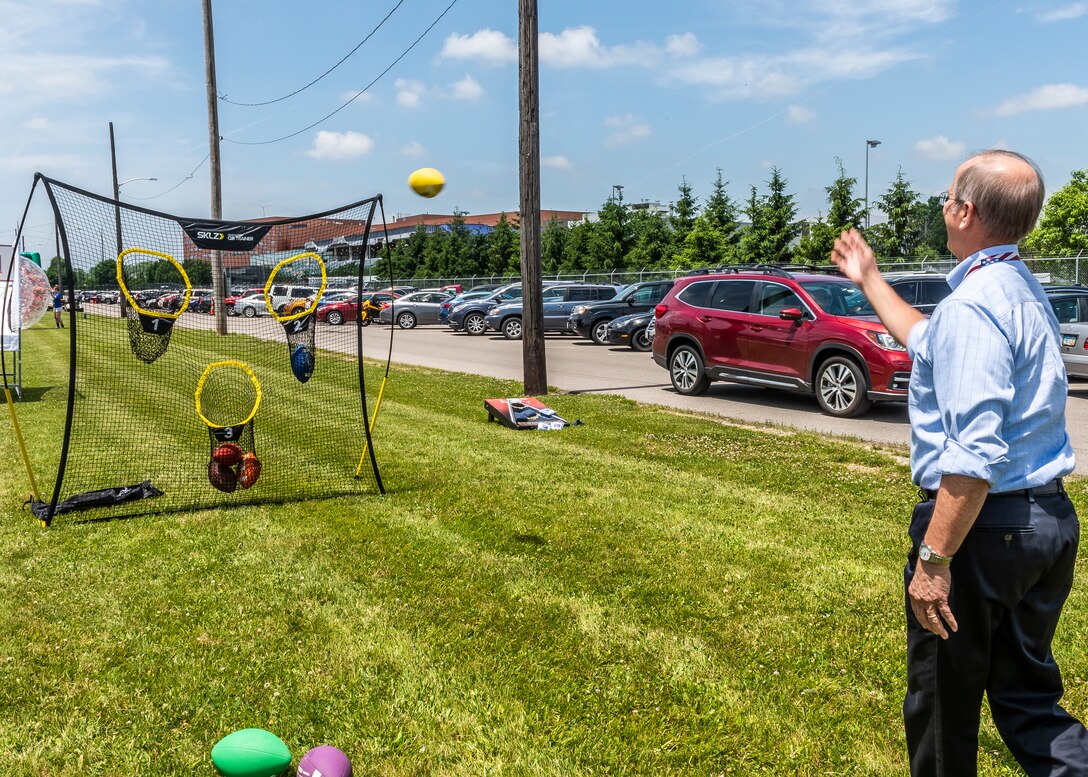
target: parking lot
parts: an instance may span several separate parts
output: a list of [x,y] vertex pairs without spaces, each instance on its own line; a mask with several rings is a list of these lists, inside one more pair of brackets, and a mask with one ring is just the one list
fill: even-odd
[[[682,411],[699,411],[745,422],[782,424],[813,432],[856,437],[874,442],[907,445],[910,436],[906,405],[897,403],[876,404],[863,418],[837,419],[822,413],[812,396],[725,383],[714,383],[704,397],[684,397],[672,390],[666,371],[654,364],[649,354],[636,352],[626,347],[599,346],[577,336],[549,334],[546,338],[548,384],[566,392],[597,392],[618,394],[637,401],[667,406]],[[407,331],[393,329],[393,362],[520,381],[523,377],[522,342],[507,340],[495,332],[476,337],[454,332],[445,326],[423,326]],[[1072,383],[1068,408],[1068,430],[1081,461],[1088,461],[1088,383]],[[334,326],[318,324],[317,346],[352,353],[357,331],[353,325]],[[228,330],[266,337],[283,337],[279,327],[269,316],[252,319],[228,317]],[[384,361],[389,350],[390,327],[371,326],[363,329],[363,348],[366,358]],[[215,326],[213,316],[187,313],[181,317],[181,326],[208,328]],[[87,305],[90,312],[117,316],[117,306]],[[561,410],[562,399],[553,397],[552,404]]]

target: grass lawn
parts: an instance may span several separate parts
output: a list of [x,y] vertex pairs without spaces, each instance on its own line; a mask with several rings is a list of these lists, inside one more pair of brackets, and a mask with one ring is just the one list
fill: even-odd
[[[904,675],[901,574],[907,548],[906,525],[915,496],[902,450],[774,428],[760,428],[643,406],[618,397],[551,395],[551,406],[586,425],[557,432],[514,432],[486,422],[483,398],[519,394],[519,384],[402,367],[394,371],[376,431],[376,448],[388,494],[164,514],[94,524],[61,515],[47,532],[20,505],[29,490],[8,421],[0,434],[0,489],[5,519],[0,527],[0,766],[8,775],[213,775],[210,747],[231,730],[257,726],[277,733],[297,757],[318,744],[334,744],[351,756],[357,775],[903,775],[907,768],[900,714]],[[1071,712],[1088,717],[1084,563],[1055,642]],[[53,390],[19,407],[32,448],[62,421],[64,396]],[[979,773],[1014,776],[1019,771],[987,720]],[[55,381],[56,355],[39,343],[24,354],[27,386]],[[1070,487],[1083,512],[1088,502],[1083,482]]]

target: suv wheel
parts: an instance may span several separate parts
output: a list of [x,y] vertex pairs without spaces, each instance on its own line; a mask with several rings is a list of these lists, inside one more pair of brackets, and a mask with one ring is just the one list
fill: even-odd
[[243,309],[243,316],[247,318],[252,318],[256,316],[258,311],[251,305],[247,306]]
[[872,403],[866,395],[866,384],[865,377],[860,367],[847,357],[836,356],[828,359],[819,367],[816,379],[816,397],[821,408],[830,415],[843,418],[855,417],[868,409]]
[[647,331],[646,327],[642,327],[633,333],[630,340],[630,347],[637,352],[646,352],[650,350],[652,346],[652,340],[647,337]]
[[607,334],[607,329],[611,319],[602,319],[592,324],[591,333],[591,338],[593,342],[599,345],[608,345]]
[[669,369],[671,381],[674,388],[679,394],[691,396],[704,394],[708,389],[710,381],[705,374],[702,358],[696,349],[688,345],[681,345],[674,350],[669,359]]
[[398,326],[403,329],[413,329],[417,324],[415,315],[410,312],[403,312],[398,315],[397,320]]
[[485,317],[479,313],[472,313],[465,317],[463,324],[464,330],[470,335],[482,335],[486,330],[486,326]]
[[505,320],[502,325],[502,332],[505,338],[511,340],[520,340],[522,337],[522,320],[518,317],[512,317]]

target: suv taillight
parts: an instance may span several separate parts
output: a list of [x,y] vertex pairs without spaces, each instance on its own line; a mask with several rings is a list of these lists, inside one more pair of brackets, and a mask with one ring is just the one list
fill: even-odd
[[654,309],[655,319],[663,316],[668,310],[668,306],[664,304],[657,304]]

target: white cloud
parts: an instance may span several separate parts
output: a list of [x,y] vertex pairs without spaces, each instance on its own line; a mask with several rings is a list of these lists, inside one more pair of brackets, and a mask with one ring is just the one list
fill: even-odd
[[652,134],[652,129],[648,123],[640,123],[632,114],[624,117],[610,117],[604,124],[614,128],[623,128],[606,138],[606,144],[611,146],[618,145],[624,145],[648,137]]
[[1075,19],[1088,14],[1088,3],[1081,2],[1077,2],[1066,6],[1042,12],[1036,13],[1036,20],[1041,23],[1051,23]]
[[1014,96],[1002,102],[993,112],[998,116],[1009,116],[1026,112],[1076,107],[1088,104],[1088,88],[1080,87],[1073,84],[1066,83],[1046,85],[1026,93]]
[[498,65],[515,62],[517,58],[517,45],[515,41],[501,32],[488,29],[483,29],[471,35],[452,34],[446,40],[441,53],[442,58],[468,60],[481,60],[489,64]]
[[26,121],[23,126],[28,129],[35,130],[41,130],[50,128],[51,124],[50,120],[47,117],[33,117]]
[[451,97],[456,100],[478,100],[483,94],[483,88],[470,75],[466,75],[464,78],[451,85]]
[[395,80],[395,88],[397,89],[396,100],[397,104],[403,107],[414,108],[418,107],[421,103],[421,98],[425,91],[425,85],[421,82],[412,80],[400,79]]
[[539,55],[541,62],[559,68],[589,67],[598,68],[625,65],[653,66],[660,58],[660,51],[651,44],[637,42],[631,45],[605,46],[601,44],[594,28],[586,26],[567,28],[557,35],[552,33],[541,33],[539,39]]
[[947,161],[962,158],[966,152],[966,147],[964,143],[957,141],[952,141],[941,134],[933,138],[918,140],[914,145],[915,152],[922,158],[935,161]]
[[416,141],[412,140],[400,147],[400,153],[405,156],[416,157],[420,157],[424,155],[426,151],[423,145]]
[[318,131],[314,138],[313,147],[305,152],[306,155],[316,159],[330,159],[334,160],[353,159],[367,154],[374,148],[374,142],[368,135],[351,131],[343,132]]
[[668,54],[678,57],[684,57],[693,56],[699,52],[701,45],[694,34],[689,32],[679,35],[671,35],[666,38],[666,42],[665,49]]
[[794,51],[782,56],[713,57],[671,68],[667,75],[674,80],[688,85],[710,87],[712,97],[722,99],[752,97],[783,97],[797,94],[813,84],[829,80],[870,78],[895,65],[917,58],[916,54],[903,50],[878,51],[862,46],[831,49],[819,45]]
[[541,157],[540,164],[545,167],[564,170],[571,169],[573,166],[569,160],[563,155],[551,156]]
[[357,104],[363,104],[372,102],[374,98],[373,94],[369,92],[364,92],[360,90],[351,90],[341,93],[339,99],[343,102],[352,101]]
[[816,115],[813,110],[797,105],[789,105],[787,111],[787,118],[790,123],[805,123],[814,119]]

